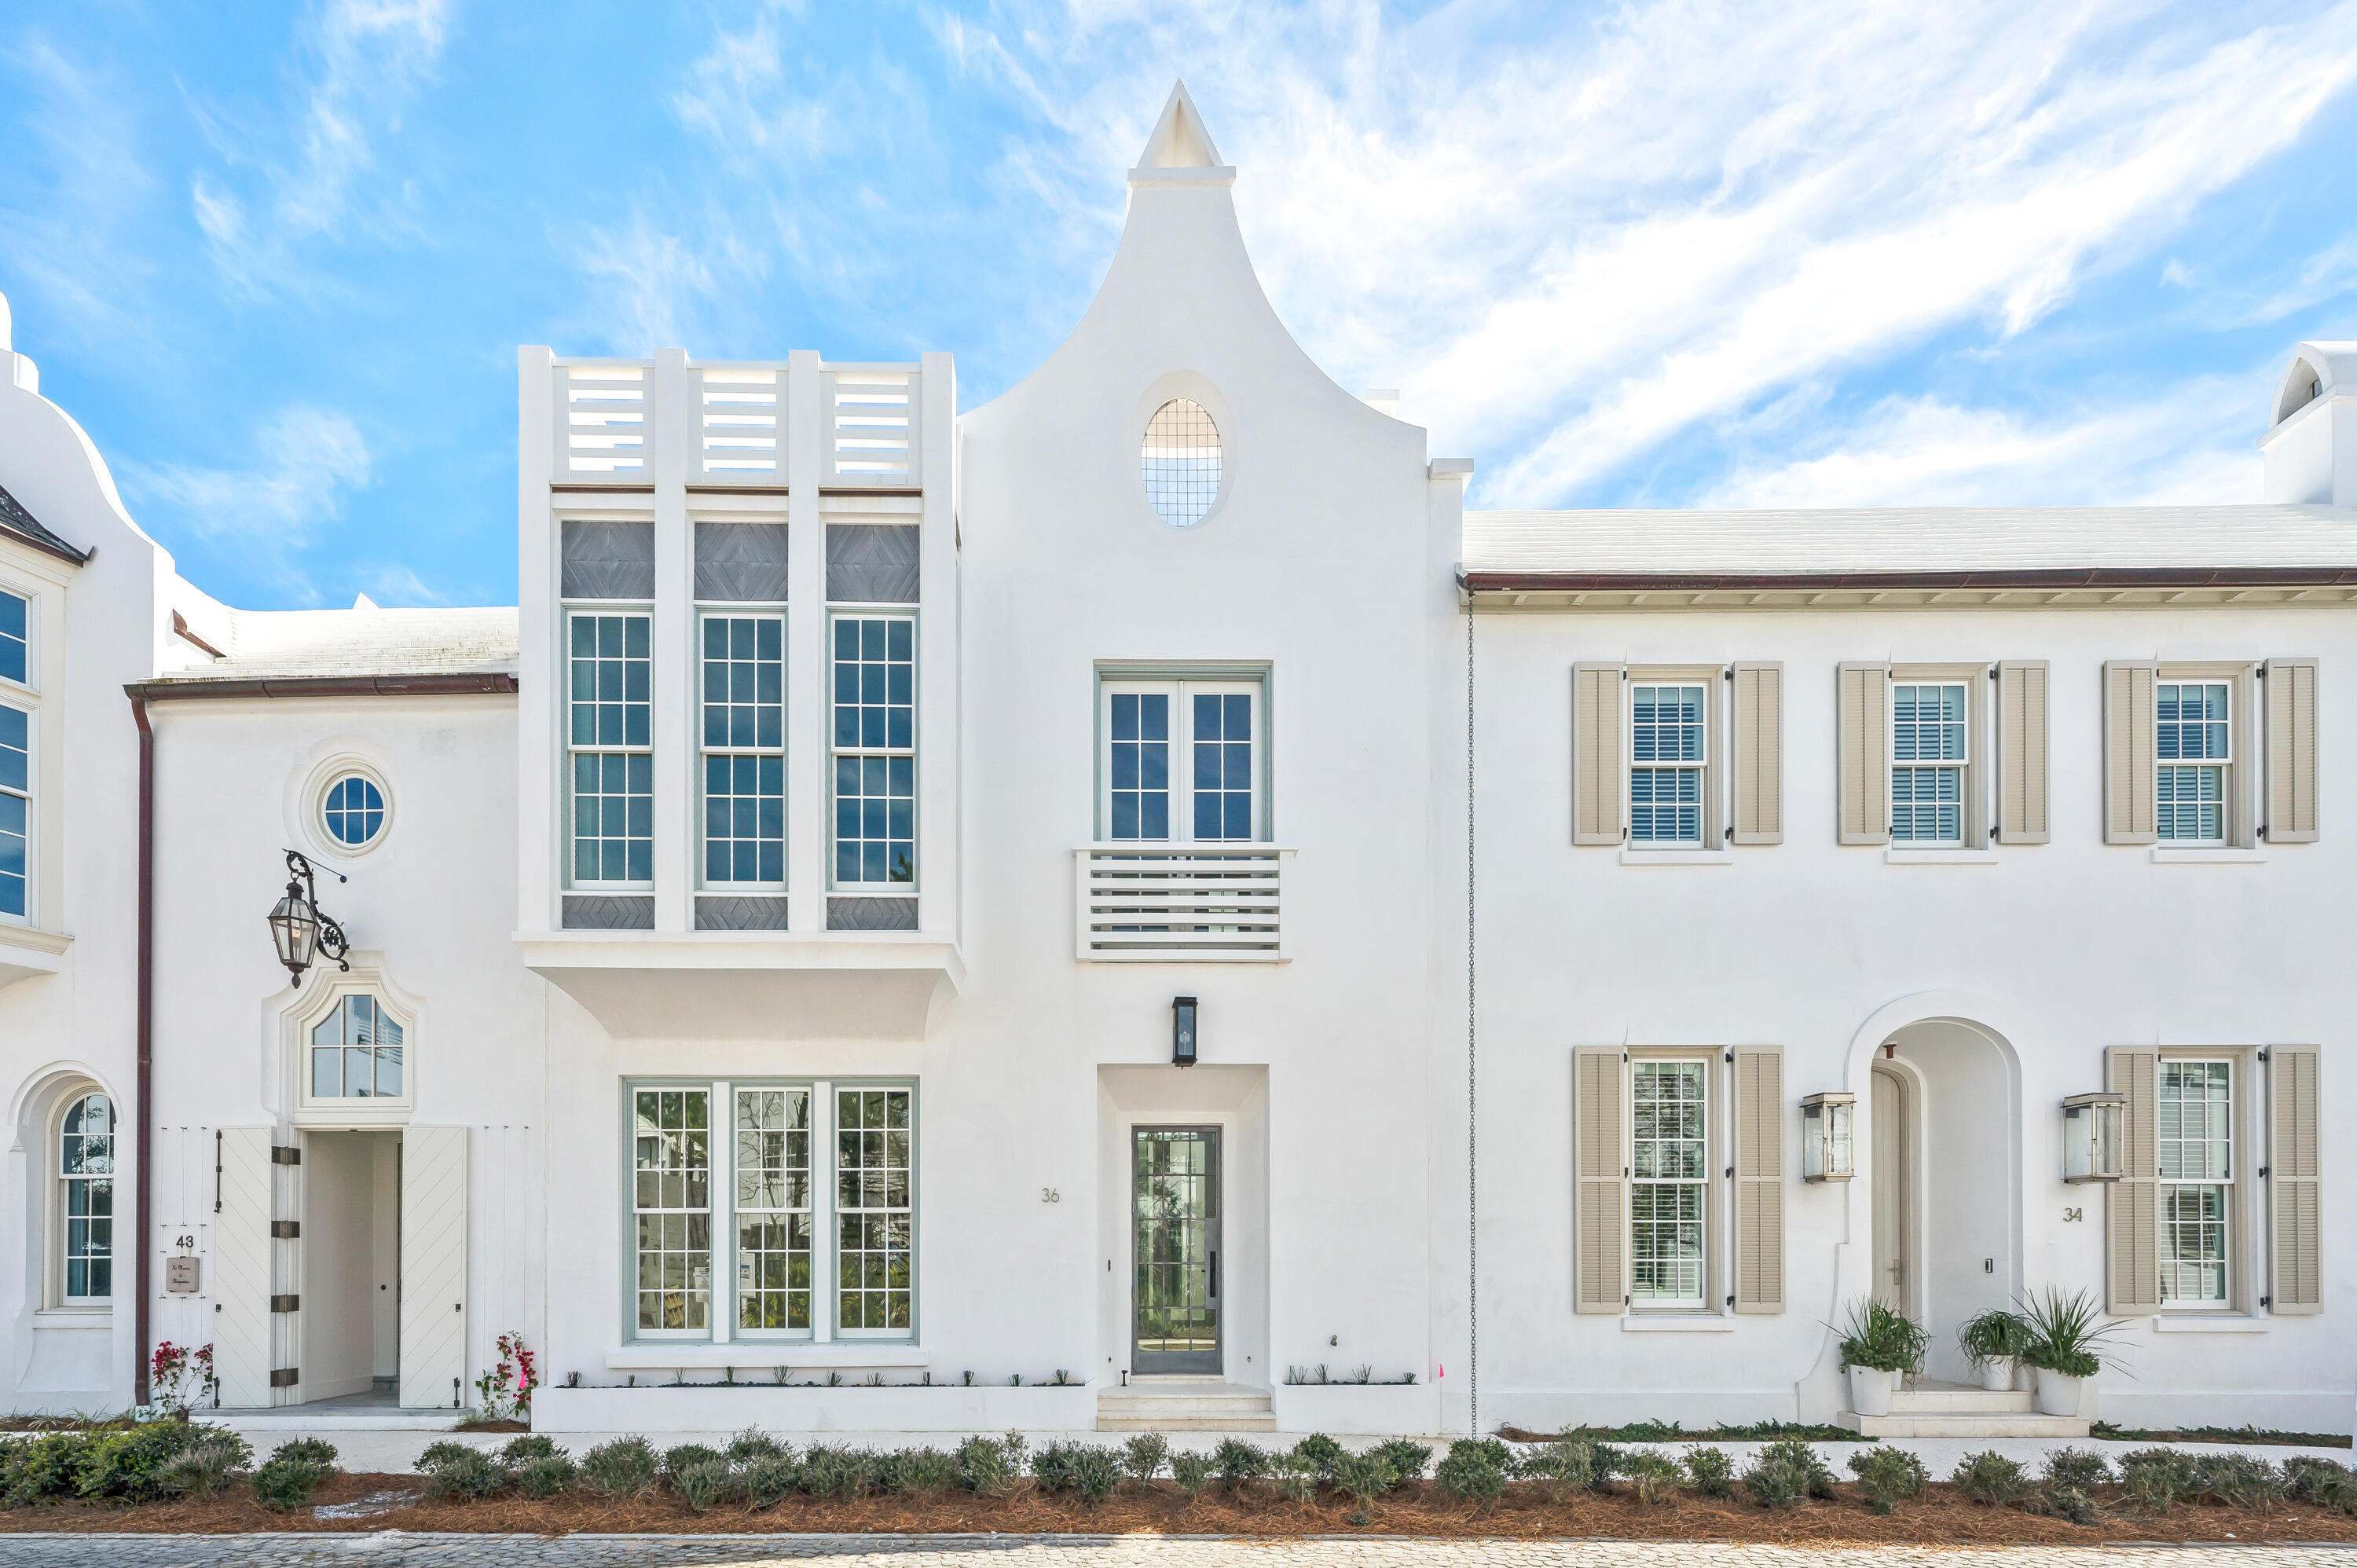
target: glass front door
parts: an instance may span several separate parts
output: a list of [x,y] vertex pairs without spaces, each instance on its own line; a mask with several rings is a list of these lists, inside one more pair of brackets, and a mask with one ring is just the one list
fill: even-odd
[[1134,1371],[1139,1375],[1222,1373],[1220,1335],[1221,1246],[1219,1131],[1215,1128],[1140,1128],[1134,1129],[1133,1159],[1134,1273]]

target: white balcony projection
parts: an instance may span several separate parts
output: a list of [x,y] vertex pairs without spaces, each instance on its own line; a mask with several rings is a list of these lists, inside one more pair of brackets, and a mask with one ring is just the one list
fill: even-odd
[[1156,845],[1097,843],[1075,851],[1076,957],[1082,961],[1288,961],[1283,922],[1284,890],[1294,850],[1265,843]]

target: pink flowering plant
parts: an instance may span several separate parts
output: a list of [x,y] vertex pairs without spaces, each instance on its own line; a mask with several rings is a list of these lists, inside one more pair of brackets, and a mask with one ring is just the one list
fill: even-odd
[[503,1333],[496,1342],[499,1362],[477,1380],[478,1419],[528,1421],[533,1391],[540,1383],[535,1354],[527,1348],[520,1333]]
[[157,1345],[151,1356],[150,1373],[151,1399],[156,1413],[164,1417],[185,1417],[190,1408],[192,1392],[202,1403],[218,1404],[218,1383],[211,1344],[193,1349],[166,1340]]

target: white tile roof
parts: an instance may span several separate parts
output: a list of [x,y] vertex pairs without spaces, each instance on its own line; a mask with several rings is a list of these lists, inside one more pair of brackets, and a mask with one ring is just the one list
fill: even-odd
[[167,680],[238,681],[516,671],[520,618],[515,607],[473,608],[385,609],[377,607],[311,611],[230,611],[228,639],[207,637],[226,657],[170,672]]
[[2357,509],[2323,506],[2243,505],[2196,507],[2033,508],[1907,508],[1793,510],[1469,510],[1464,517],[1463,567],[1475,574],[1803,575],[2096,569],[2357,568]]

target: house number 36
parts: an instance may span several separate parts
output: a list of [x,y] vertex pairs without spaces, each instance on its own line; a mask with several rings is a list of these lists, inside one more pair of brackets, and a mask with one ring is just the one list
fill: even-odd
[[1041,1202],[1049,1204],[1060,1202],[1060,1194],[1059,1189],[1052,1187],[1042,1187],[1041,1192]]
[[2083,1219],[2083,1208],[2075,1207],[2066,1208],[2063,1212],[2063,1219],[2066,1223],[2072,1223],[2081,1222]]

